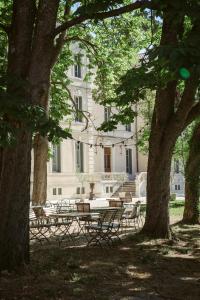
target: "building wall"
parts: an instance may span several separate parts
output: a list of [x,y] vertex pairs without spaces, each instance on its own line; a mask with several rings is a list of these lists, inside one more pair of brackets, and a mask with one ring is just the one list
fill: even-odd
[[[104,120],[104,107],[94,102],[92,98],[92,93],[93,83],[83,81],[84,77],[87,71],[85,67],[87,63],[87,58],[83,56],[82,61],[84,65],[82,68],[82,78],[76,78],[74,75],[74,65],[67,72],[72,82],[70,88],[72,97],[78,96],[82,96],[82,109],[90,113],[91,119],[86,130],[85,127],[85,120],[82,122],[77,122],[73,120],[71,124],[72,134],[75,139],[84,143],[83,147],[84,151],[84,172],[81,173],[76,170],[76,158],[75,141],[70,139],[62,141],[60,145],[60,156],[61,168],[60,172],[53,172],[52,167],[52,157],[47,164],[47,200],[59,200],[65,198],[88,198],[90,191],[90,183],[94,181],[95,185],[94,192],[97,197],[103,197],[111,195],[124,181],[135,179],[136,175],[141,172],[146,172],[147,168],[147,157],[137,152],[136,143],[136,132],[143,124],[141,119],[137,119],[131,126],[131,132],[127,132],[124,125],[118,125],[117,130],[105,133],[97,131],[94,127],[99,127]],[[111,147],[111,173],[106,173],[104,167],[104,148],[86,145],[85,143],[93,145],[102,143],[106,147]],[[126,149],[132,149],[132,175],[126,174]],[[132,136],[135,137],[124,144],[112,146],[115,143]],[[73,49],[75,54],[81,51],[77,46]],[[66,128],[66,122],[64,121],[60,124]]]

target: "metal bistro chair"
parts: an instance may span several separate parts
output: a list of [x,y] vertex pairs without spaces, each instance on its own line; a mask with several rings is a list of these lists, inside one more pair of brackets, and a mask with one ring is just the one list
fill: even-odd
[[121,241],[120,237],[121,231],[121,227],[123,219],[123,215],[125,210],[125,208],[120,208],[122,209],[118,209],[115,214],[113,222],[111,227],[110,238],[111,242],[114,240],[112,239],[116,237],[118,241]]
[[107,210],[103,212],[97,224],[92,224],[86,225],[86,228],[88,232],[89,236],[89,238],[87,246],[90,246],[91,244],[98,245],[101,247],[102,247],[102,242],[105,242],[110,248],[110,246],[112,243],[112,237],[114,234],[115,236],[117,231],[116,229],[114,233],[111,231],[113,230],[113,226],[116,214],[119,211],[115,209],[111,210]]
[[[86,238],[87,238],[85,234],[86,234],[85,229],[85,224],[90,224],[88,223],[92,222],[92,217],[90,216],[79,216],[76,220],[79,228],[77,233],[79,237],[81,231]],[[90,213],[90,203],[89,203],[80,202],[76,203],[77,212],[80,213]]]
[[[33,207],[31,211],[30,218],[30,240],[37,239],[40,243],[43,239],[50,243],[50,238],[56,238],[56,239],[59,243],[59,244],[63,241],[65,237],[70,237],[71,240],[72,238],[70,234],[69,229],[72,223],[73,222],[66,217],[60,217],[58,216],[55,208],[54,208]],[[35,216],[35,218],[33,218],[33,213]]]
[[63,215],[64,216],[59,215],[56,208],[44,208],[44,212],[46,216],[48,218],[51,225],[51,231],[53,235],[53,237],[55,237],[59,244],[60,245],[64,240],[69,238],[74,244],[74,240],[70,232],[70,228],[72,224],[72,222],[71,218],[68,217]]
[[140,215],[140,203],[137,203],[131,207],[126,207],[123,216],[123,220],[124,220],[126,224],[125,223],[126,228],[131,227],[132,227],[131,223],[132,224],[133,223],[133,227],[137,230],[140,226],[140,224],[139,224],[141,216]]
[[40,242],[40,244],[43,240],[47,240],[45,241],[49,242],[49,237],[51,234],[51,225],[45,215],[42,207],[32,207],[34,208],[30,208],[29,215],[29,226],[30,236],[30,240],[36,240]]

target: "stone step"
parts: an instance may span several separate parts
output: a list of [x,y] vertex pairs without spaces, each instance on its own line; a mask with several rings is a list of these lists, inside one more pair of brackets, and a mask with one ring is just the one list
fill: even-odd
[[119,197],[119,193],[122,192],[128,192],[132,193],[133,197],[136,195],[136,186],[135,181],[126,181],[128,182],[124,182],[115,192],[116,193],[113,193],[112,197]]

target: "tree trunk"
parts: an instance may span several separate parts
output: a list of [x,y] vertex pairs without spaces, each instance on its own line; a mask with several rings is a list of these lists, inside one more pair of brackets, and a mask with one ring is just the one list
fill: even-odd
[[[29,261],[29,214],[30,192],[31,149],[31,134],[25,130],[20,122],[16,122],[8,114],[6,118],[14,128],[16,126],[22,129],[16,139],[16,145],[2,149],[1,154],[0,193],[0,218],[1,222],[0,231],[0,270],[7,269],[12,270]],[[8,64],[7,69],[8,78],[7,91],[9,95],[9,102],[12,95],[13,104],[20,97],[25,103],[31,105],[29,91],[26,90],[26,82],[30,59],[31,44],[35,14],[35,5],[34,1],[20,0],[13,0],[13,13],[11,26],[9,30]]]
[[34,142],[34,163],[33,182],[32,203],[32,205],[44,205],[46,201],[47,195],[47,169],[48,149],[48,142],[47,138],[43,137],[39,134],[35,137]]
[[[145,223],[142,232],[154,238],[170,238],[169,219],[169,213],[168,206],[170,194],[170,179],[171,161],[173,145],[170,141],[162,143],[162,135],[158,141],[156,133],[155,135],[151,135],[150,148],[148,162],[147,185],[147,206]],[[155,131],[159,131],[158,127]]]
[[29,214],[30,192],[30,179],[31,157],[31,134],[29,133],[25,132],[18,138],[17,145],[12,148],[3,150],[3,153],[1,178],[0,193],[0,217],[1,221],[0,232],[0,270],[6,269],[10,270],[29,262]]
[[200,124],[198,124],[194,130],[192,137],[190,141],[190,146],[188,159],[186,164],[185,175],[185,206],[184,211],[183,218],[182,222],[188,224],[198,224],[199,222],[199,207],[200,185],[200,150],[199,152],[200,146]]
[[[56,45],[54,45],[54,33],[56,22],[56,17],[59,1],[57,0],[51,3],[47,0],[44,0],[39,10],[38,18],[38,22],[35,35],[35,45],[40,44],[40,47],[34,48],[31,67],[30,77],[30,81],[34,83],[32,94],[32,101],[36,104],[42,105],[48,116],[49,102],[50,75],[52,67],[55,63],[64,42],[65,33],[61,33],[57,41]],[[36,205],[39,204],[45,204],[47,199],[47,170],[48,148],[48,142],[47,138],[37,135],[34,141],[34,157],[33,180],[32,203]],[[37,83],[37,89],[35,87]]]
[[[50,75],[52,63],[52,56],[54,52],[54,33],[56,25],[56,19],[58,10],[59,0],[52,1],[44,0],[39,1],[37,13],[37,18],[35,18],[35,0],[14,0],[13,5],[13,18],[9,36],[8,75],[11,79],[8,88],[8,92],[13,94],[13,101],[15,101],[15,95],[23,97],[25,104],[38,104],[46,108],[48,105],[48,97],[50,81]],[[1,221],[0,232],[0,270],[5,269],[13,270],[29,261],[29,219],[30,187],[31,155],[31,133],[28,133],[24,130],[17,138],[17,142],[14,147],[4,149],[1,160],[0,203],[0,217]],[[15,126],[15,122],[11,120],[13,126]],[[15,84],[18,79],[20,84]],[[28,90],[25,89],[28,84]],[[23,124],[16,124],[20,126]]]
[[[142,232],[152,237],[159,238],[170,238],[169,215],[168,207],[170,192],[170,182],[171,160],[174,146],[178,137],[189,122],[190,118],[190,113],[194,104],[195,94],[197,90],[199,77],[195,71],[191,76],[190,79],[185,82],[184,90],[180,99],[177,108],[176,106],[178,83],[178,78],[174,77],[174,80],[169,81],[166,85],[157,89],[154,109],[151,127],[151,131],[149,143],[149,154],[147,180],[147,203],[146,220]],[[161,48],[164,46],[177,47],[183,31],[183,17],[181,14],[176,17],[176,13],[170,5],[163,13],[163,22],[161,39],[160,44]],[[170,61],[170,57],[168,53],[166,53],[164,58],[161,51],[162,60],[163,58],[167,61]]]

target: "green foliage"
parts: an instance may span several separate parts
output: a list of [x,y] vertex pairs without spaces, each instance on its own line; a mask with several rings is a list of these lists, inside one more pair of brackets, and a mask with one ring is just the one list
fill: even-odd
[[73,58],[72,52],[70,51],[69,46],[67,43],[63,48],[61,53],[60,54],[58,61],[55,65],[52,71],[51,82],[51,87],[50,110],[50,116],[55,120],[60,121],[66,116],[70,115],[72,111],[72,110],[69,93],[67,89],[70,83],[67,73],[69,66],[70,66],[74,63]]
[[17,97],[13,95],[10,95],[2,89],[0,89],[0,146],[4,147],[10,145],[14,145],[17,137],[20,132],[24,130],[28,130],[33,133],[39,133],[43,136],[47,136],[49,140],[53,140],[54,136],[58,136],[64,138],[70,138],[71,136],[69,130],[63,130],[59,125],[58,121],[47,116],[46,111],[41,107],[37,105],[33,106],[26,104],[23,98]]
[[132,105],[135,102],[130,102],[130,97],[127,102],[124,97],[122,100],[118,96],[116,92],[119,86],[120,79],[133,65],[137,65],[139,58],[139,50],[145,47],[150,43],[151,37],[148,20],[144,18],[141,13],[136,13],[132,14],[126,14],[117,18],[106,20],[99,24],[93,23],[90,25],[89,30],[91,33],[91,41],[95,46],[96,51],[93,53],[89,52],[88,55],[91,66],[96,66],[95,83],[96,87],[93,92],[94,99],[101,105],[113,107],[113,114],[107,124],[104,122],[98,130],[110,131],[117,128],[116,127],[118,123],[127,124],[133,122],[134,118],[136,114]]
[[120,0],[103,0],[99,1],[97,0],[94,0],[90,1],[75,1],[80,3],[82,3],[82,5],[78,7],[79,8],[75,11],[75,15],[90,15],[97,12],[98,11],[104,11],[108,9],[109,8],[113,8],[117,6],[118,4],[122,4],[126,1]]

